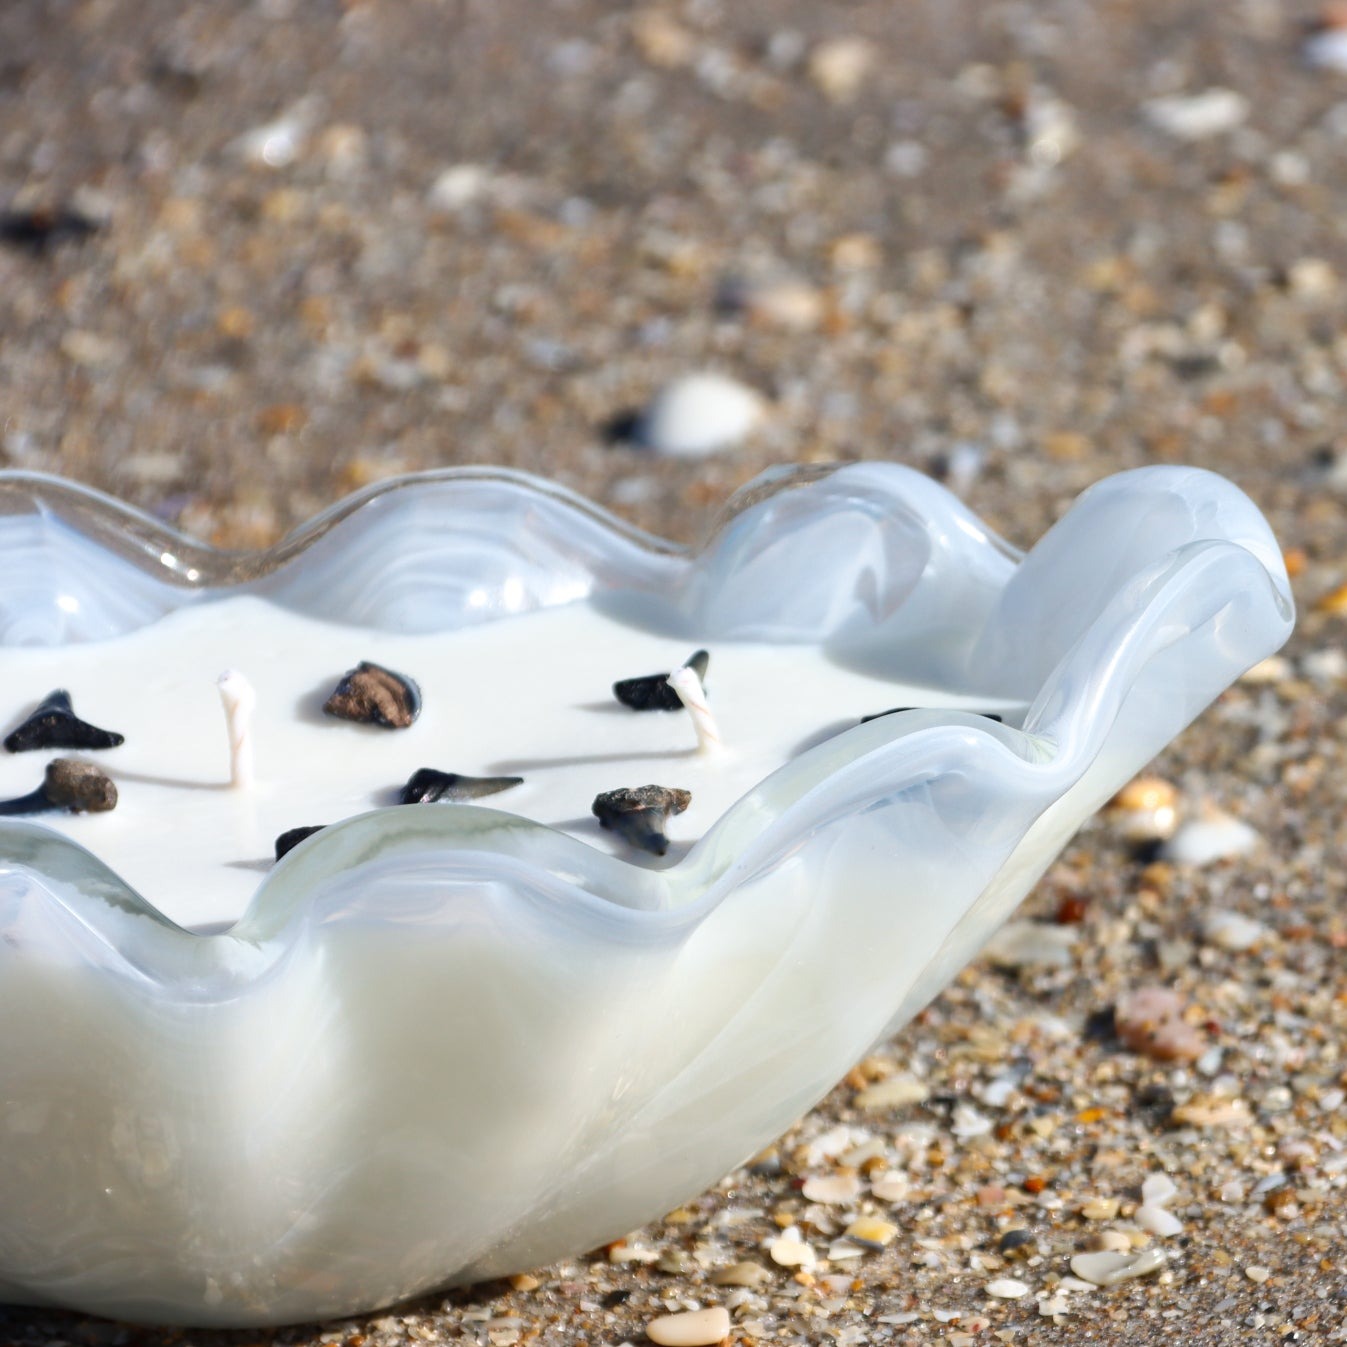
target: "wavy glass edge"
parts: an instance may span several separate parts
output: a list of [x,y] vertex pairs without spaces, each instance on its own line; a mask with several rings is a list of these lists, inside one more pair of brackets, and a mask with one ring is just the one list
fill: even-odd
[[[754,489],[697,551],[649,549],[590,513],[591,595],[634,546],[645,551],[651,583],[671,584],[672,608],[733,632],[737,623],[826,639],[866,627],[952,670],[993,659],[1006,682],[1034,694],[1023,731],[943,711],[870,722],[817,747],[760,784],[670,871],[647,872],[499,810],[381,811],[337,824],[292,852],[229,935],[194,936],[170,926],[93,857],[29,824],[0,828],[0,1010],[7,1018],[72,977],[98,977],[86,1025],[72,1009],[65,1039],[4,1045],[0,1075],[22,1103],[25,1062],[78,1057],[82,1033],[104,1042],[109,1014],[129,1016],[145,1039],[123,1047],[122,1075],[83,1081],[81,1103],[24,1142],[10,1133],[3,1199],[19,1228],[0,1226],[0,1277],[33,1298],[129,1317],[197,1323],[272,1323],[371,1308],[440,1284],[521,1269],[622,1233],[706,1186],[818,1100],[848,1063],[932,997],[1020,899],[1080,821],[1240,672],[1283,642],[1293,616],[1281,557],[1260,515],[1234,487],[1196,469],[1144,469],[1097,484],[1022,562],[936,485],[892,465],[865,465]],[[532,1004],[531,1043],[497,1042],[508,1079],[537,1085],[527,1101],[510,1096],[459,1035],[444,1035],[455,976],[471,987],[485,956],[499,959],[505,1025]],[[303,1084],[304,1112],[268,1104],[285,1184],[253,1182],[230,1167],[228,1138],[274,1072]],[[792,571],[779,543],[815,526],[833,538],[836,512],[854,553],[839,580],[858,600],[841,606]],[[379,1095],[427,1093],[425,1078],[472,1081],[488,1098],[468,1116],[442,1089],[423,1098],[387,1148],[353,1145]],[[210,1233],[200,1230],[199,1193],[176,1182],[169,1136],[213,1182]],[[261,579],[284,574],[359,522],[363,496]],[[763,620],[735,584],[765,564],[789,599]],[[106,1170],[131,1186],[112,1230],[85,1191]],[[219,1081],[177,1056],[184,1016],[198,1026],[197,1056],[237,1064]],[[489,474],[489,488],[534,503],[559,499],[525,479]],[[503,1134],[532,1149],[510,1167],[490,1164]],[[355,993],[362,979],[384,988],[399,1014]],[[877,849],[901,859],[902,886],[873,862]],[[241,1247],[255,1260],[240,1282],[225,1275]],[[83,1180],[58,1163],[63,1152],[89,1156]],[[951,634],[941,625],[952,599],[969,630]],[[139,1240],[136,1272],[111,1255]],[[177,1112],[142,1113],[168,1090]],[[555,593],[535,582],[523,602]],[[72,1259],[72,1226],[88,1247]],[[600,1085],[577,1096],[574,1078]]]

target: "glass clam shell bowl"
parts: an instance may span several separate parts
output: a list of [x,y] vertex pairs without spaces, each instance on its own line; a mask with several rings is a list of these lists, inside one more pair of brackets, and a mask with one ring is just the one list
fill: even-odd
[[93,641],[137,629],[180,606],[243,589],[325,618],[402,632],[449,629],[577,600],[649,607],[701,637],[780,643],[814,643],[934,685],[985,690],[1027,705],[1017,724],[939,710],[879,719],[831,737],[767,778],[670,869],[647,871],[500,810],[474,807],[378,810],[330,828],[263,881],[247,913],[227,932],[200,936],[175,927],[87,851],[31,823],[0,824],[0,1298],[147,1321],[226,1325],[281,1323],[369,1310],[438,1286],[523,1270],[619,1236],[691,1197],[779,1134],[868,1049],[931,999],[1014,908],[1080,823],[1236,677],[1287,639],[1294,613],[1280,551],[1258,510],[1235,486],[1204,470],[1153,466],[1094,485],[1026,556],[998,540],[943,488],[903,466],[870,464],[769,473],[738,495],[704,546],[690,551],[639,533],[561,488],[505,471],[454,470],[395,480],[356,495],[264,554],[215,553],[102,495],[40,475],[0,474],[0,646]]

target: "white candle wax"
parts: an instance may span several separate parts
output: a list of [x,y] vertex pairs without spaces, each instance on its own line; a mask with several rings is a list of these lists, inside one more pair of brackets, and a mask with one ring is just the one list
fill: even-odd
[[[118,809],[106,815],[42,814],[33,818],[89,848],[172,920],[191,929],[213,929],[240,916],[272,861],[275,838],[294,827],[330,823],[396,802],[400,786],[422,766],[474,776],[519,775],[524,784],[478,803],[527,816],[643,866],[671,865],[743,794],[806,747],[870,714],[909,704],[995,711],[1001,703],[896,682],[846,668],[816,648],[663,636],[617,622],[583,602],[446,634],[400,635],[318,621],[246,595],[185,608],[132,635],[97,644],[6,651],[7,719],[12,727],[53,687],[68,688],[79,716],[125,735],[124,746],[80,755],[67,749],[0,755],[0,797],[9,798],[33,790],[52,756],[82,756],[98,763],[119,786]],[[725,747],[714,755],[702,754],[688,712],[634,712],[612,697],[614,680],[676,669],[699,643],[712,652],[706,686]],[[321,705],[343,674],[363,658],[416,679],[425,698],[422,716],[405,731],[355,724],[323,715]],[[690,789],[691,807],[669,822],[670,850],[663,859],[638,851],[599,826],[590,809],[599,792],[648,784]],[[252,724],[255,781],[231,790],[229,747],[216,682],[228,667],[241,671],[257,691]],[[404,808],[462,808],[441,802]]]

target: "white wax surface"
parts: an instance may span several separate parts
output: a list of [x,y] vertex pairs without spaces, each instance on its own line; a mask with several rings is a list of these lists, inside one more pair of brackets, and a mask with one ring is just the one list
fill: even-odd
[[[272,862],[276,836],[298,826],[329,823],[393,803],[402,784],[422,766],[474,776],[520,775],[524,784],[477,803],[527,816],[636,863],[670,865],[751,787],[806,747],[866,714],[907,705],[993,710],[988,701],[922,689],[842,668],[813,647],[710,641],[709,699],[727,748],[716,756],[700,755],[687,713],[633,712],[612,698],[614,680],[677,668],[699,643],[625,627],[581,603],[441,635],[397,635],[313,620],[252,597],[235,597],[184,609],[133,635],[94,645],[4,651],[3,734],[56,687],[69,689],[78,716],[127,739],[119,749],[83,753],[65,749],[0,755],[0,799],[26,794],[40,783],[46,762],[57,756],[88,758],[114,778],[121,796],[115,812],[99,815],[40,814],[30,820],[58,830],[95,853],[172,920],[194,929],[212,928],[240,916]],[[323,715],[320,707],[341,676],[365,659],[415,678],[425,699],[420,719],[405,731],[355,724]],[[592,799],[602,791],[650,784],[690,789],[690,809],[669,821],[670,851],[663,859],[633,850],[592,818]],[[227,736],[215,680],[228,667],[243,671],[258,693],[253,727],[257,783],[249,790],[230,790]]]

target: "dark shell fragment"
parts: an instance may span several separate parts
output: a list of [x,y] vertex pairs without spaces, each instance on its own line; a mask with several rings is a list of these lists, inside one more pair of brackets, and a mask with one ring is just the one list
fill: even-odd
[[43,784],[30,794],[0,803],[0,815],[22,815],[63,810],[74,813],[110,811],[116,807],[118,796],[116,785],[102,770],[93,764],[74,759],[54,759],[46,766]]
[[298,827],[288,830],[277,837],[274,844],[275,852],[275,859],[278,861],[308,837],[323,829],[327,825],[310,825]]
[[357,722],[375,724],[391,729],[406,728],[414,722],[420,713],[422,703],[420,689],[414,680],[370,662],[362,661],[355,669],[347,672],[324,704],[323,710],[328,715]]
[[[906,711],[930,708],[896,707],[887,710],[862,717],[859,723],[864,724],[884,717]],[[976,713],[983,717],[998,723],[1002,723],[1003,719],[1001,715],[994,713]]]
[[453,773],[448,773],[429,768],[422,768],[415,772],[402,788],[399,799],[400,804],[432,803],[441,801],[458,802],[476,799],[502,792],[522,783],[523,778],[515,776],[482,778]]
[[[618,701],[636,711],[680,711],[684,706],[673,688],[668,685],[669,672],[618,680],[613,685],[613,692]],[[685,662],[684,667],[693,669],[704,683],[709,665],[709,653],[705,650],[698,650]]]
[[62,688],[50,693],[22,723],[4,739],[4,748],[13,753],[40,749],[59,748],[99,750],[117,747],[125,741],[123,735],[98,728],[83,721],[74,714],[69,693]]
[[593,802],[592,811],[604,828],[615,831],[633,846],[659,856],[665,855],[669,846],[664,826],[668,817],[685,812],[692,798],[688,790],[654,785],[647,785],[639,788],[623,788],[599,794]]

